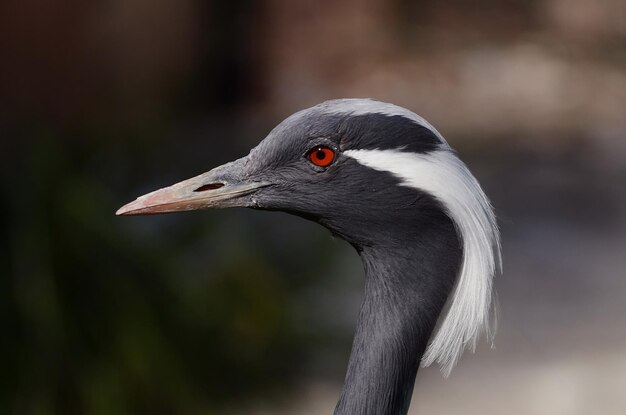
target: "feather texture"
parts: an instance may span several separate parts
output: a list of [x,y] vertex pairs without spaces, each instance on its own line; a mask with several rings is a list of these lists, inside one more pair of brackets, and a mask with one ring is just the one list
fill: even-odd
[[401,180],[401,184],[427,192],[440,201],[453,221],[463,243],[463,260],[455,287],[448,301],[448,306],[440,319],[439,326],[432,336],[421,363],[425,367],[437,362],[445,376],[449,374],[463,352],[467,348],[474,350],[481,332],[485,331],[490,335],[489,321],[492,304],[492,278],[501,265],[499,232],[492,206],[479,184],[466,166],[446,144],[440,150],[423,154],[412,153],[399,150],[349,150],[343,153],[363,165],[376,170],[389,172]]

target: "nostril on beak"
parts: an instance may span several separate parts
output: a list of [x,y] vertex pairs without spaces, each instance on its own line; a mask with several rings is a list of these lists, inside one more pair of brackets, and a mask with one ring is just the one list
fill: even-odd
[[200,188],[195,189],[194,192],[203,192],[205,191],[218,189],[224,186],[224,183],[211,183],[198,187]]

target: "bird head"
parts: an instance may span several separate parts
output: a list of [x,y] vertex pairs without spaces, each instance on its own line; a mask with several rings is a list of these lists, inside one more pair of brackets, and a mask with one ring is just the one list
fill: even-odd
[[210,208],[243,207],[284,211],[316,221],[355,245],[367,245],[384,240],[381,235],[390,234],[390,230],[401,224],[403,214],[415,215],[416,210],[432,208],[433,201],[426,193],[402,186],[402,178],[368,165],[359,156],[382,156],[387,151],[408,155],[423,154],[447,147],[447,143],[428,123],[408,110],[394,105],[367,99],[344,99],[329,101],[293,114],[277,126],[246,156],[179,183],[145,195],[119,209],[117,215],[142,215]]
[[426,235],[424,250],[437,243],[444,228],[456,232],[455,249],[462,245],[462,260],[447,312],[422,361],[426,365],[436,361],[442,365],[444,373],[448,373],[464,349],[473,347],[481,331],[488,327],[492,280],[500,260],[499,234],[492,207],[477,181],[439,133],[425,120],[407,109],[392,104],[366,99],[343,99],[329,101],[293,114],[277,126],[246,156],[179,183],[145,195],[119,209],[117,215],[141,215],[211,208],[242,207],[284,211],[316,221],[360,249],[384,245],[388,253],[403,249],[418,235]]

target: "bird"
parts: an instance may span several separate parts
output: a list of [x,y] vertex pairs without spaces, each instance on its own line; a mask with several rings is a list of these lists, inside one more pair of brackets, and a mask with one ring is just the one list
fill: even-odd
[[364,290],[343,386],[334,411],[335,415],[399,415],[408,413],[418,368],[437,363],[447,377],[465,349],[474,350],[480,337],[484,335],[493,342],[493,278],[501,272],[502,263],[500,235],[493,207],[477,180],[440,133],[423,118],[403,107],[373,99],[347,98],[326,101],[293,114],[276,126],[248,155],[186,180],[142,196],[120,208],[117,215],[144,215],[212,208],[245,207],[255,209],[286,212],[318,223],[354,247],[361,259],[364,271]]

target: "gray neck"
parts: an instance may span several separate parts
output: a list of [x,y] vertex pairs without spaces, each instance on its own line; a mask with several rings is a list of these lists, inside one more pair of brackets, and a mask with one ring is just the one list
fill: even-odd
[[390,247],[367,247],[360,251],[365,270],[365,292],[358,321],[346,377],[340,399],[335,410],[335,415],[401,415],[407,413],[419,364],[439,315],[454,284],[461,258],[461,248],[451,223],[448,222],[443,229],[424,232],[407,247],[397,243]]

